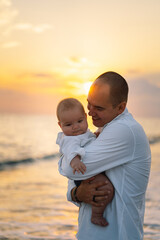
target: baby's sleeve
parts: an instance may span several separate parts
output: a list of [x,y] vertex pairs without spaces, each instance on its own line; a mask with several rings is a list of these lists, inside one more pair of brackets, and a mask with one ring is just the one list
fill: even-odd
[[81,158],[85,156],[85,151],[84,147],[81,147],[81,144],[80,139],[74,136],[65,136],[63,140],[63,146],[61,148],[62,152],[67,163],[70,164],[71,160],[77,155],[79,155]]

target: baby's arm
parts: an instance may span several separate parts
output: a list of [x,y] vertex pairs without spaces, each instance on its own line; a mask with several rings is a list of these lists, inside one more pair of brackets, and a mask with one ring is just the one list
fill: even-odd
[[[76,136],[66,136],[63,134],[59,142],[57,140],[57,144],[61,145],[60,146],[61,153],[63,154],[63,162],[61,157],[59,164],[59,170],[60,174],[65,175],[61,173],[62,164],[64,168],[72,167],[70,169],[73,175],[74,173],[74,176],[77,170],[77,173],[81,173],[84,174],[86,170],[86,167],[83,162],[82,164],[81,158],[83,158],[85,154],[85,152],[84,145],[85,145],[94,138],[95,140],[95,135],[92,133],[88,131],[84,134],[85,135],[80,137]],[[72,170],[73,168],[73,172]]]
[[81,159],[79,155],[78,155],[76,156],[72,159],[70,164],[73,169],[73,174],[75,174],[76,170],[79,174],[81,172],[83,175],[86,170],[86,167],[84,163],[80,161],[82,160]]
[[[82,172],[80,173],[84,174],[86,170],[86,166],[85,165],[81,160],[81,156],[77,155],[71,160],[70,164],[73,169],[73,174],[75,174],[76,170],[78,173]],[[97,135],[95,136],[98,137],[102,130],[102,128],[98,128],[96,132],[93,134]]]

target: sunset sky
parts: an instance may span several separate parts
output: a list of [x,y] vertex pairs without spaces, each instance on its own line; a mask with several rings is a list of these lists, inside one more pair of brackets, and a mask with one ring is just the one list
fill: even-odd
[[115,71],[121,74],[128,82],[130,87],[130,91],[128,107],[135,116],[160,117],[160,0],[0,0],[0,93],[0,112],[23,113],[45,113],[53,114],[59,100],[65,97],[77,97],[86,105],[86,86],[102,73],[106,71]]

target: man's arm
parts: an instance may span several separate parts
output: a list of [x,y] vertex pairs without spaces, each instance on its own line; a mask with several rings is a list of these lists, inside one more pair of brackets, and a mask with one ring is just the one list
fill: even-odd
[[83,158],[83,162],[86,166],[86,171],[84,174],[78,173],[73,174],[71,166],[64,166],[64,162],[63,161],[61,162],[59,170],[62,175],[66,176],[71,179],[78,180],[83,180],[87,179],[104,171],[108,170],[126,163],[132,160],[135,142],[134,144],[134,138],[133,134],[130,129],[126,126],[118,124],[114,125],[114,123],[112,127],[108,127],[105,129],[103,131],[97,139],[91,143],[86,146],[85,149],[86,154]]
[[[114,188],[112,184],[109,179],[104,182],[104,181],[97,182],[95,183],[91,183],[94,179],[96,177],[92,177],[92,178],[82,181],[81,185],[77,188],[75,185],[73,180],[69,180],[68,182],[68,186],[67,199],[72,202],[78,206],[80,206],[80,202],[84,202],[98,207],[103,206],[103,205],[106,200],[106,198],[111,199],[113,198],[114,194]],[[93,196],[97,196],[95,198],[95,201],[93,201]],[[75,194],[75,189],[76,191],[76,197]],[[103,187],[103,190],[100,188]]]

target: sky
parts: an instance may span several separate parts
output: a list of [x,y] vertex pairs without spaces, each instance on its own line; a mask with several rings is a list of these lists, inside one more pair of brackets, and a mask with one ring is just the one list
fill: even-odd
[[129,96],[128,108],[135,116],[142,117],[160,117],[160,4],[159,0],[79,0],[29,0],[25,1],[19,0],[0,0],[0,113],[47,114],[54,114],[58,101],[66,97],[77,97],[86,107],[86,102],[88,86],[92,82],[102,73],[108,71],[114,71],[119,73],[127,80],[130,89]]

